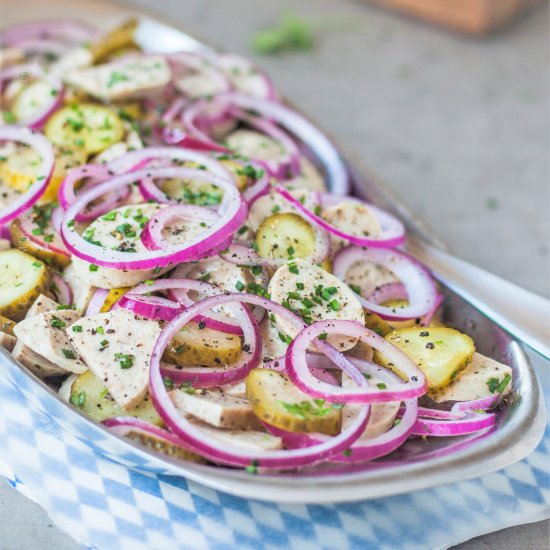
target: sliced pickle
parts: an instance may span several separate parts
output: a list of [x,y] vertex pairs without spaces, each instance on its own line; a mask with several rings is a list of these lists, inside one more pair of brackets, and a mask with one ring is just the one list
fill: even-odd
[[[415,327],[396,330],[385,336],[386,340],[400,349],[417,364],[426,376],[429,390],[435,390],[446,386],[452,382],[471,360],[475,350],[474,342],[470,337],[454,329],[443,327]],[[376,362],[389,368],[401,376],[404,375],[384,355],[376,350],[375,355]]]
[[246,378],[246,389],[247,397],[251,402],[253,411],[260,419],[278,428],[294,432],[323,433],[330,435],[336,435],[340,432],[341,422],[341,406],[337,404],[326,403],[324,400],[314,399],[302,392],[284,375],[274,370],[258,368],[252,370]]
[[191,364],[196,364],[213,367],[220,367],[233,364],[241,357],[241,340],[239,336],[218,331],[208,328],[194,322],[190,322],[175,335],[164,353],[164,360],[183,366]]
[[112,110],[106,107],[88,103],[70,105],[59,110],[48,119],[44,129],[46,135],[55,145],[66,148],[81,147],[90,155],[99,153],[114,144],[122,140],[125,132],[123,123],[119,116]]
[[314,230],[308,222],[298,215],[293,213],[276,213],[265,219],[260,225],[256,233],[255,240],[257,247],[258,254],[263,258],[283,259],[287,260],[295,258],[305,258],[314,254],[316,245],[316,238]]
[[162,439],[158,438],[151,434],[147,434],[139,431],[129,431],[126,435],[128,438],[139,443],[144,446],[154,451],[168,455],[168,456],[195,463],[206,464],[207,460],[203,457],[189,450]]
[[[48,264],[61,268],[68,266],[71,260],[69,256],[48,248],[37,243],[23,234],[20,219],[16,218],[10,225],[10,232],[13,244],[20,250],[33,256],[43,261]],[[58,240],[48,220],[41,219],[40,224],[42,225],[43,237],[47,238],[52,237],[52,240]],[[44,207],[38,207],[35,205],[32,209],[39,215],[44,211]],[[34,223],[30,226],[39,231],[39,225]]]
[[383,337],[390,333],[392,329],[386,321],[376,314],[371,312],[365,311],[365,326],[376,333]]
[[40,294],[48,287],[49,275],[46,265],[32,256],[16,249],[11,249],[0,252],[0,315],[15,321],[21,321],[36,298]]
[[105,299],[103,304],[100,309],[100,312],[108,312],[117,300],[127,292],[129,291],[131,287],[119,287],[117,288],[110,289]]
[[149,395],[146,395],[139,405],[130,411],[126,411],[114,401],[103,384],[92,372],[88,370],[76,378],[72,385],[70,393],[70,402],[74,405],[78,407],[86,414],[96,421],[100,422],[108,418],[120,416],[134,416],[143,420],[159,426],[163,426],[163,422],[156,410]]

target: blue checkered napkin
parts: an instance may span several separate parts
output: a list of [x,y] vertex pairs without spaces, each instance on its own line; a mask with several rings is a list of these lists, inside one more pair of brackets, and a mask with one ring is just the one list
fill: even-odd
[[[102,550],[252,549],[257,550],[283,548],[304,550],[335,549],[395,549],[420,550],[442,548],[480,534],[510,526],[550,517],[550,427],[538,448],[526,459],[504,470],[472,480],[404,495],[357,503],[332,505],[279,505],[246,500],[219,492],[180,478],[135,472],[98,455],[28,404],[16,388],[3,377],[0,381],[0,471],[14,487],[35,500],[46,510],[56,524],[80,543]],[[547,367],[540,374],[546,377],[546,399],[550,402],[549,371]]]

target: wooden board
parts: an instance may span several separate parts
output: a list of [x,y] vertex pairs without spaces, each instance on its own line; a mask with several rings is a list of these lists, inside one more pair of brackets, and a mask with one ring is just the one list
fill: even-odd
[[524,9],[541,1],[542,0],[368,0],[372,3],[404,12],[410,15],[436,23],[451,27],[458,30],[474,34],[485,34],[508,23]]

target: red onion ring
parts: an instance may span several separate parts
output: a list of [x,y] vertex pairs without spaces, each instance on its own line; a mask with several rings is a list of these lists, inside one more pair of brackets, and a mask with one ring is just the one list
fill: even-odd
[[41,66],[36,62],[30,62],[15,65],[11,65],[0,70],[0,86],[3,90],[3,84],[5,83],[21,77],[21,75],[26,74],[33,76],[43,76],[44,72]]
[[159,251],[129,253],[103,248],[88,242],[79,235],[71,224],[79,212],[90,202],[102,195],[145,177],[180,177],[182,168],[166,167],[138,171],[118,176],[109,181],[97,185],[78,198],[65,213],[61,228],[61,234],[66,246],[72,254],[88,262],[105,267],[113,267],[117,269],[153,269],[177,263],[199,259],[223,242],[243,224],[247,212],[247,208],[236,187],[231,182],[215,176],[211,176],[211,181],[225,192],[218,212],[220,215],[219,220],[202,233],[187,242],[185,247],[180,244],[170,246]]
[[162,160],[166,160],[172,163],[183,162],[193,162],[206,167],[207,170],[215,175],[230,181],[235,182],[235,178],[219,161],[199,152],[180,148],[168,147],[148,147],[142,149],[129,152],[110,163],[109,168],[116,173],[119,174],[127,171],[127,166],[133,166],[135,170],[144,167],[143,163],[147,164],[154,161]]
[[[207,208],[194,205],[183,204],[179,205],[173,205],[162,209],[150,217],[141,234],[141,239],[144,245],[150,250],[163,250],[171,245],[162,235],[162,231],[167,224],[175,220],[188,219],[204,222],[209,226],[219,221],[220,216],[215,212]],[[212,178],[203,178],[207,180]]]
[[[92,187],[109,180],[113,176],[113,172],[106,165],[96,164],[86,164],[69,170],[61,184],[58,193],[61,207],[66,210],[82,195]],[[130,192],[130,186],[128,185],[109,193],[100,203],[93,205],[87,205],[85,209],[75,215],[75,221],[83,222],[94,220],[98,217],[110,211],[125,202]],[[78,196],[75,193],[75,184],[84,178],[91,178],[88,185],[83,188]]]
[[[358,246],[364,246],[376,248],[393,248],[403,243],[405,239],[405,230],[403,225],[398,219],[386,212],[370,204],[365,204],[370,210],[374,212],[382,226],[382,233],[376,237],[359,237],[342,231],[326,221],[322,218],[307,208],[286,189],[282,185],[278,184],[273,188],[282,196],[305,216],[316,225],[338,237]],[[354,202],[360,202],[355,199]]]
[[245,201],[250,205],[256,200],[269,192],[270,176],[263,166],[256,162],[250,161],[252,162],[241,163],[243,166],[250,165],[254,167],[256,171],[261,170],[263,173],[257,181],[245,189],[242,194]]
[[[405,400],[405,412],[399,423],[395,425],[389,430],[381,434],[366,440],[357,439],[345,452],[330,457],[330,462],[363,462],[386,456],[401,446],[411,434],[416,421],[418,406],[416,399]],[[281,438],[286,445],[291,448],[309,448],[314,445],[327,441],[327,436],[320,434],[312,434],[286,431],[263,422],[270,433]]]
[[401,283],[388,283],[377,287],[372,291],[368,298],[373,303],[380,305],[393,300],[408,300],[408,295],[405,286]]
[[159,125],[156,132],[164,143],[184,148],[207,152],[214,151],[222,153],[229,153],[228,149],[221,146],[204,134],[200,135],[201,131],[193,124],[187,128],[187,132],[173,123],[177,117],[185,118],[185,114],[188,109],[183,109],[189,105],[189,101],[178,96],[170,105],[161,118]]
[[64,89],[63,85],[60,80],[53,75],[48,74],[40,78],[47,80],[52,91],[50,97],[50,101],[45,105],[41,111],[34,115],[34,117],[26,120],[21,120],[20,123],[24,124],[31,129],[36,130],[41,128],[51,115],[61,105],[63,97]]
[[[390,401],[396,401],[418,397],[426,392],[427,386],[426,377],[413,361],[399,349],[375,333],[355,321],[336,320],[316,321],[302,330],[290,344],[285,357],[285,364],[288,375],[292,382],[303,392],[314,397],[332,401],[339,401],[347,403],[372,403]],[[316,338],[323,333],[344,334],[362,340],[388,357],[407,378],[407,384],[390,385],[382,389],[370,387],[349,388],[335,387],[323,383],[316,379],[311,373],[307,363],[306,353],[313,341],[319,350],[328,355],[327,351],[328,345]],[[349,359],[341,354],[335,354],[330,358],[347,373],[347,367],[340,358]],[[353,380],[358,381],[357,376],[352,376]],[[351,361],[352,368],[357,368]]]
[[348,269],[358,261],[365,261],[383,266],[394,273],[402,282],[408,297],[409,305],[398,308],[382,306],[359,295],[356,295],[364,308],[377,314],[384,319],[395,320],[405,320],[413,318],[420,318],[433,311],[438,305],[438,293],[434,282],[428,271],[414,259],[400,251],[385,249],[365,249],[355,246],[350,246],[340,251],[333,259],[333,274],[345,283]]
[[[231,90],[231,85],[228,79],[221,70],[211,63],[210,59],[207,57],[195,52],[178,52],[180,53],[170,54],[166,58],[172,69],[173,75],[181,66],[185,70],[190,69],[195,72],[201,74],[212,82],[217,84],[218,90],[214,94],[228,92]],[[174,85],[182,94],[187,95],[185,91],[178,86],[178,78],[182,75],[176,75],[173,79]]]
[[12,126],[0,126],[0,141],[13,141],[27,144],[38,152],[41,158],[41,163],[39,175],[26,192],[14,199],[9,206],[0,209],[0,225],[10,221],[23,213],[34,205],[45,191],[50,181],[53,170],[55,159],[53,148],[51,144],[45,137],[40,134],[34,133],[25,128],[21,128]]
[[44,233],[37,235],[34,235],[33,230],[39,227],[33,222],[33,212],[32,209],[21,214],[19,217],[21,231],[24,237],[28,239],[42,248],[66,257],[70,257],[70,254],[60,237],[54,223],[53,214],[56,213],[59,219],[59,211],[56,212],[56,208],[52,213],[52,217],[48,226],[54,230],[53,239],[50,241],[46,241]]
[[445,437],[451,436],[466,435],[495,426],[496,418],[494,413],[480,413],[468,412],[464,418],[453,420],[447,420],[419,418],[416,421],[412,429],[411,434],[415,435]]
[[457,402],[453,405],[451,409],[451,413],[458,413],[469,412],[479,410],[488,410],[492,408],[496,405],[500,398],[502,394],[497,394],[484,398],[475,400],[471,400],[467,401]]
[[11,242],[11,232],[9,224],[4,224],[6,225],[0,225],[0,239],[7,240]]
[[[207,144],[209,149],[215,151],[226,154],[231,153],[230,149],[219,144],[204,132],[199,126],[199,120],[203,118],[208,118],[207,110],[213,106],[218,107],[217,97],[211,102],[201,99],[195,101],[189,106],[184,109],[181,115],[181,119],[186,130],[199,142]],[[223,104],[219,104],[222,113],[227,113],[227,107]],[[187,134],[181,133],[184,137]]]
[[[244,294],[227,294],[205,299],[189,308],[166,326],[155,344],[151,359],[149,386],[154,405],[168,427],[179,437],[198,451],[202,455],[218,463],[239,466],[254,466],[280,469],[300,467],[318,462],[347,449],[364,430],[370,415],[370,406],[365,406],[350,427],[328,441],[305,449],[260,452],[251,451],[232,445],[224,443],[206,434],[179,414],[166,391],[160,366],[160,360],[164,350],[175,333],[198,314],[213,307],[233,302],[242,303],[266,304],[271,310],[273,302],[254,295]],[[276,309],[283,308],[278,303]]]
[[289,133],[295,140],[303,142],[321,163],[325,171],[328,182],[328,186],[333,194],[344,195],[349,192],[349,176],[348,171],[339,153],[327,137],[304,117],[280,103],[252,97],[237,93],[230,93],[217,96],[216,100],[226,102],[242,109],[255,111],[262,116],[275,122]]
[[26,55],[34,53],[43,54],[49,53],[60,56],[68,50],[69,46],[65,43],[57,40],[38,38],[30,38],[19,41],[16,49],[24,51]]
[[50,20],[24,23],[12,26],[2,31],[1,43],[4,45],[16,46],[22,41],[30,39],[43,39],[58,38],[70,44],[78,44],[89,41],[97,36],[98,31],[84,23],[67,19],[54,19]]
[[87,316],[94,315],[99,313],[109,293],[109,290],[102,288],[97,288],[94,293],[90,301],[85,314]]
[[[50,100],[41,111],[35,114],[32,118],[20,121],[20,123],[33,130],[39,129],[54,111],[58,108],[62,101],[64,88],[60,80],[53,75],[45,73],[42,67],[35,62],[15,65],[6,68],[0,71],[0,85],[4,82],[20,78],[24,75],[33,77],[37,79],[47,80],[51,89]],[[22,84],[21,93],[29,85],[28,82]]]
[[[419,407],[416,399],[405,400],[405,406],[400,419],[390,430],[377,436],[366,439],[360,438],[344,453],[331,457],[330,462],[364,462],[385,456],[392,452],[403,444],[409,436],[417,419]],[[310,434],[289,432],[266,425],[269,432],[282,438],[286,445],[292,448],[299,447],[307,447],[327,439],[324,434]],[[403,380],[392,372],[370,362],[350,357],[353,362],[362,373],[366,373],[389,384],[404,384]],[[322,355],[308,353],[308,357],[317,355],[320,359]],[[311,372],[316,373],[319,368],[315,368]]]
[[[212,329],[231,334],[242,336],[242,330],[239,323],[233,323],[231,319],[212,311],[208,316],[202,315],[193,320],[196,322],[204,322],[207,327]],[[184,307],[188,307],[196,302],[188,295],[188,289],[170,289],[168,292],[169,297],[179,303]],[[181,264],[176,268],[172,274],[172,278],[177,279],[187,278],[189,272],[193,266],[189,264]],[[260,324],[265,313],[265,309],[254,306],[252,309],[252,313],[258,324]],[[207,283],[212,289],[212,295],[222,292],[218,287]],[[259,283],[266,289],[268,281],[265,280],[266,274],[262,270],[263,283]]]
[[52,283],[51,288],[54,293],[56,297],[57,302],[62,305],[68,305],[72,304],[73,294],[71,289],[67,282],[63,278],[62,276],[57,273],[52,273]]
[[170,321],[178,315],[182,310],[181,305],[169,299],[158,296],[146,296],[136,293],[136,289],[142,290],[141,285],[120,297],[110,310],[125,309],[146,318],[155,320]]
[[160,439],[172,445],[186,449],[193,452],[197,452],[193,448],[172,433],[140,419],[135,417],[112,417],[104,420],[102,423],[112,431],[120,436],[125,436],[129,433],[134,432],[140,433]]
[[[229,367],[191,367],[181,368],[167,364],[163,365],[162,370],[163,376],[168,376],[177,383],[190,382],[196,387],[209,387],[237,383],[246,377],[249,372],[259,364],[261,357],[261,343],[258,325],[245,306],[241,304],[235,304],[226,300],[228,307],[239,321],[243,335],[243,355],[236,364]],[[186,315],[188,311],[194,308],[203,311],[208,309],[209,300],[221,297],[218,295],[213,297],[204,299],[186,310],[180,311],[178,316],[165,326],[162,335],[168,331],[167,342],[171,340],[182,327],[194,318]],[[172,289],[179,288],[191,289],[206,291],[210,294],[214,291],[210,285],[196,281],[171,279],[166,282],[160,281],[155,289],[160,289],[168,287]],[[187,319],[183,324],[178,321],[183,318]]]
[[286,150],[286,155],[281,159],[274,161],[269,160],[255,159],[255,161],[263,165],[274,178],[279,179],[290,179],[298,175],[301,171],[300,162],[300,151],[295,141],[285,132],[268,119],[263,118],[246,113],[243,109],[235,108],[230,108],[229,112],[238,119],[245,122],[249,126],[258,130],[264,134],[278,142]]

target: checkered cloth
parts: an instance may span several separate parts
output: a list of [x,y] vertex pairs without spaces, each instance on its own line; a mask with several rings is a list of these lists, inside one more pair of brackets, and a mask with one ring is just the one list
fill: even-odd
[[[335,549],[409,549],[443,548],[478,535],[513,525],[550,518],[550,428],[548,424],[544,438],[537,449],[524,460],[504,470],[476,479],[393,497],[356,503],[332,505],[290,505],[263,503],[231,496],[183,479],[131,470],[96,453],[56,424],[46,415],[30,404],[6,377],[0,378],[0,474],[7,478],[11,485],[40,504],[60,528],[88,547],[102,550],[213,549],[266,549],[284,548],[304,550]],[[550,399],[549,368],[543,364],[540,373],[548,403]]]

